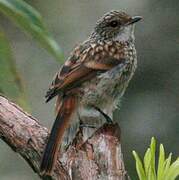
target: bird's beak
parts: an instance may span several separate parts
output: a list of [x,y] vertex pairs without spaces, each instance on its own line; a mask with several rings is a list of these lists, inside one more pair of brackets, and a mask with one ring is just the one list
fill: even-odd
[[143,18],[140,16],[135,16],[131,18],[126,24],[127,25],[133,24],[141,20]]

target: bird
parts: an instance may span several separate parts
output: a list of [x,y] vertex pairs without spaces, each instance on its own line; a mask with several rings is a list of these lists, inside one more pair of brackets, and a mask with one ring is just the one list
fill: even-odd
[[[132,16],[122,11],[112,10],[103,15],[98,21],[86,41],[76,46],[68,58],[62,66],[59,72],[57,72],[46,94],[46,103],[56,96],[57,96],[56,105],[56,118],[49,136],[47,144],[44,151],[40,167],[40,170],[42,174],[47,176],[52,174],[56,162],[59,149],[65,132],[68,128],[73,120],[74,114],[80,110],[80,108],[89,108],[100,111],[105,117],[109,117],[107,110],[115,108],[118,100],[122,97],[137,67],[137,56],[134,41],[135,43],[134,30],[134,24],[143,18],[140,16]],[[108,119],[110,122],[110,118],[106,118]]]

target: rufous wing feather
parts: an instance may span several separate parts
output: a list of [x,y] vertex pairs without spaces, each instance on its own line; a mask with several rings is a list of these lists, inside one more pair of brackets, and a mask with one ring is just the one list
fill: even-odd
[[124,59],[124,53],[122,53],[123,45],[104,44],[103,46],[98,44],[91,46],[89,43],[88,45],[84,44],[77,47],[72,54],[72,55],[65,63],[62,67],[60,71],[55,77],[53,82],[47,93],[46,98],[47,98],[46,102],[47,102],[58,94],[62,93],[69,89],[71,89],[70,86],[74,87],[74,84],[78,84],[78,86],[85,81],[87,81],[94,77],[99,72],[105,72],[111,69],[122,62]]

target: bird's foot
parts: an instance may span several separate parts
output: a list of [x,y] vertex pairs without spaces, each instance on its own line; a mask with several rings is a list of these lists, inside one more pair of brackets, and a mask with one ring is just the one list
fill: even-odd
[[79,122],[79,128],[96,128],[96,126],[87,124],[84,123],[80,117],[79,113],[78,116],[79,120],[80,124]]
[[97,127],[93,125],[83,124],[85,123],[79,125],[81,126],[78,127],[83,128],[95,128]]
[[93,106],[95,110],[96,110],[101,114],[103,115],[106,120],[107,123],[112,124],[113,124],[113,120],[110,118],[112,117],[110,117],[99,108],[95,106]]

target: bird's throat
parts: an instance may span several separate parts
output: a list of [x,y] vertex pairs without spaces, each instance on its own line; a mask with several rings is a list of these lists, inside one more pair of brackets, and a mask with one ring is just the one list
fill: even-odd
[[113,38],[114,41],[125,42],[130,41],[134,42],[135,38],[134,37],[134,25],[130,25],[130,26],[123,27],[123,29],[117,34],[118,35]]

